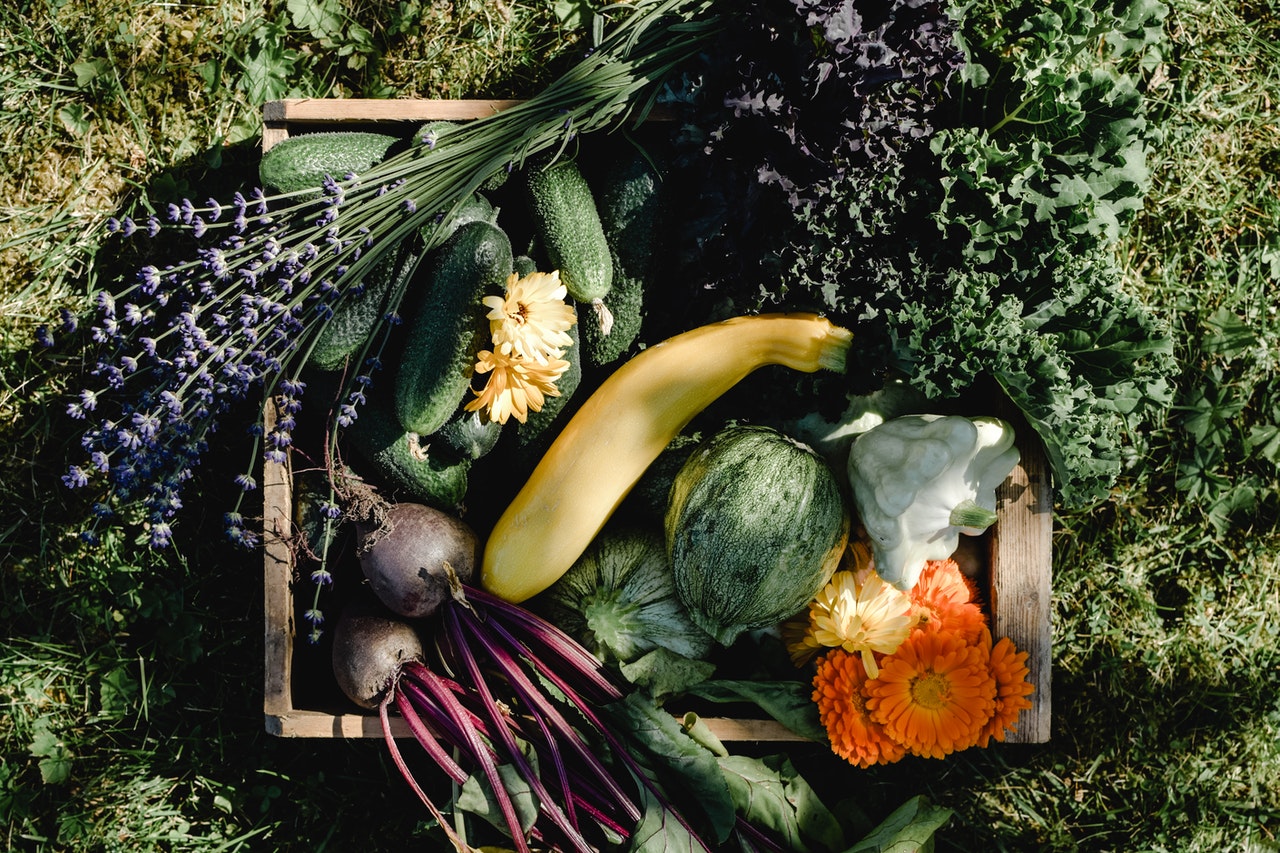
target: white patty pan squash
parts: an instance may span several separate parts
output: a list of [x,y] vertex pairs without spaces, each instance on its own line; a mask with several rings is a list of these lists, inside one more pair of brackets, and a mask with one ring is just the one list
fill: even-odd
[[958,548],[960,534],[979,535],[997,519],[995,490],[1009,475],[1020,459],[1010,424],[993,417],[924,414],[895,417],[862,434],[853,443],[847,464],[854,506],[870,539],[877,572],[886,581],[907,592],[914,586],[927,560],[946,559]]

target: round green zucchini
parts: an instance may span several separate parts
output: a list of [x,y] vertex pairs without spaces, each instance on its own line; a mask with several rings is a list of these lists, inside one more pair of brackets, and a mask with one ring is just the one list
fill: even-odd
[[727,426],[705,440],[677,472],[670,492],[665,520],[666,543],[678,593],[695,622],[724,645],[730,645],[742,632],[775,624],[803,609],[836,569],[848,541],[849,521],[837,480],[825,460],[808,447],[768,426]]

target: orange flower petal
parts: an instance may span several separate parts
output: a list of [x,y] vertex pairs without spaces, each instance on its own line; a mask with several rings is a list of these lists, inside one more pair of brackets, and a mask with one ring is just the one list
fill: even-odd
[[886,734],[914,755],[939,758],[977,743],[985,726],[994,713],[997,685],[988,662],[989,656],[984,646],[968,644],[962,636],[949,632],[920,629],[914,632],[896,653],[881,659],[879,677],[866,682],[866,706],[872,720],[881,724]]
[[[1020,712],[1031,707],[1031,702],[1027,697],[1034,692],[1034,686],[1028,682],[1029,670],[1027,664],[1028,652],[1018,650],[1006,636],[995,643],[989,657],[989,666],[997,686],[994,714],[981,731],[978,742],[979,746],[986,747],[992,739],[1004,742],[1007,732],[1015,726]],[[986,641],[990,644],[990,636],[988,632]]]
[[970,644],[978,643],[986,626],[986,618],[978,604],[973,601],[973,589],[955,561],[947,559],[927,562],[911,594],[911,599],[923,627],[931,633],[943,632],[960,634]]
[[813,699],[817,704],[821,721],[826,728],[833,752],[858,767],[897,762],[907,750],[887,736],[882,726],[871,718],[864,689],[867,682],[866,673],[859,656],[838,648],[829,652],[820,660],[813,682],[814,686]]

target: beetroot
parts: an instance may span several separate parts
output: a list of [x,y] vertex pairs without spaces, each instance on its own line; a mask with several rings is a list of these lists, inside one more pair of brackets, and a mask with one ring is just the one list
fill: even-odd
[[352,603],[345,608],[335,629],[332,655],[334,676],[343,693],[357,704],[369,709],[375,709],[394,683],[402,666],[412,660],[421,661],[423,657],[423,646],[414,628],[382,607],[378,602],[369,599]]
[[[361,568],[378,598],[395,613],[410,618],[426,617],[434,613],[442,602],[451,596],[455,582],[468,583],[475,574],[480,558],[479,539],[469,526],[452,515],[425,505],[405,502],[391,505],[378,528],[360,524],[358,550]],[[450,568],[457,581],[450,577]]]

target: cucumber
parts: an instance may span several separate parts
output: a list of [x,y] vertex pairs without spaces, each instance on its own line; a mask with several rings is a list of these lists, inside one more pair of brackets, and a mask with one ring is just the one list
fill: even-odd
[[558,417],[567,407],[582,378],[582,367],[578,329],[577,323],[567,331],[573,342],[566,350],[563,356],[570,366],[556,381],[556,388],[560,392],[558,396],[547,396],[541,409],[536,412],[530,411],[525,423],[516,424],[516,443],[521,453],[535,457],[531,461],[535,461],[550,444],[557,431],[556,426],[564,423]]
[[460,408],[437,433],[434,440],[441,443],[450,451],[463,458],[478,459],[488,454],[497,445],[503,430],[503,424],[493,421],[478,411],[466,411]]
[[663,176],[642,151],[630,145],[630,154],[612,161],[596,182],[597,205],[613,265],[613,286],[603,301],[612,318],[608,325],[600,323],[589,305],[579,305],[583,362],[593,366],[609,365],[624,356],[639,337],[645,314],[647,289],[656,272],[657,259],[663,256],[662,223],[666,221],[666,199]]
[[259,166],[259,179],[265,192],[273,194],[320,188],[327,175],[341,181],[347,173],[360,174],[385,158],[388,152],[399,140],[395,135],[355,131],[332,131],[301,134],[286,138],[273,146],[262,156]]
[[514,271],[518,276],[522,278],[538,271],[536,262],[529,256],[523,254],[515,257],[514,262]]
[[359,293],[349,292],[334,307],[333,315],[322,326],[308,359],[309,365],[321,370],[337,370],[365,344],[389,309],[388,301],[392,293],[412,276],[417,267],[420,251],[407,239],[374,264],[358,285],[361,289]]
[[509,238],[498,226],[480,219],[463,225],[443,244],[433,261],[427,292],[408,320],[403,354],[395,379],[395,413],[403,429],[422,435],[432,435],[452,416],[467,393],[477,354],[489,340],[489,329],[482,297],[501,294],[514,262]]
[[452,510],[464,500],[471,460],[451,455],[432,444],[424,446],[418,434],[402,429],[389,405],[371,398],[360,411],[359,417],[345,429],[344,436],[359,457],[369,466],[370,472],[391,491],[405,494],[415,500],[441,509]]
[[573,160],[560,160],[542,167],[532,166],[524,171],[524,197],[533,220],[535,232],[553,269],[558,269],[569,294],[577,301],[586,302],[605,298],[612,286],[613,266],[602,223],[590,187]]
[[[411,237],[403,241],[375,264],[360,282],[361,291],[345,297],[336,304],[333,314],[322,327],[307,363],[321,370],[337,370],[367,342],[391,306],[388,301],[396,290],[401,290],[417,270],[421,256],[421,241]],[[448,227],[451,234],[466,223],[483,220],[493,224],[498,213],[486,198],[474,193],[454,211]],[[426,226],[420,233],[429,231],[431,226]]]

